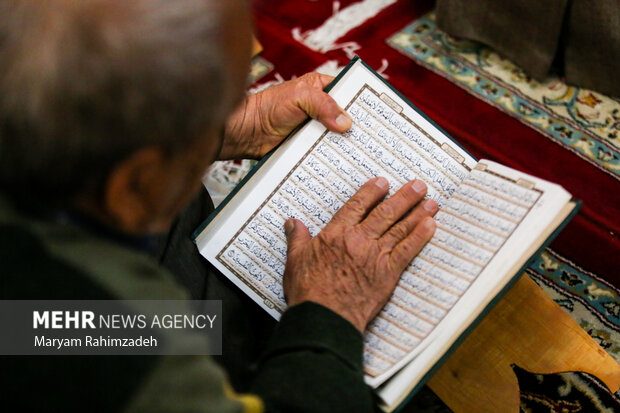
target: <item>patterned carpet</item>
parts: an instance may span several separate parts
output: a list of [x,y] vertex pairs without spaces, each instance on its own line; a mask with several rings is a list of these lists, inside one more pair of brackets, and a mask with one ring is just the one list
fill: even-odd
[[261,79],[266,75],[274,69],[273,65],[268,61],[257,55],[252,61],[250,71],[248,78],[248,84],[250,85],[254,84]]
[[521,404],[520,409],[522,413],[545,412],[561,413],[578,412],[617,412],[620,405],[618,397],[607,392],[605,387],[593,376],[582,373],[565,373],[549,375],[539,375],[529,373],[513,365],[514,371],[518,379],[521,392]]
[[[551,78],[541,83],[531,79],[512,63],[484,46],[450,37],[436,28],[431,12],[434,2],[430,0],[345,0],[339,1],[317,0],[255,0],[253,4],[257,35],[264,48],[263,54],[252,63],[249,93],[317,69],[333,76],[355,53],[385,76],[398,89],[478,158],[490,158],[561,184],[584,203],[581,212],[543,254],[536,258],[527,271],[540,287],[551,297],[613,357],[620,363],[620,264],[620,102],[616,99],[562,83],[561,79]],[[620,393],[610,394],[592,377],[577,372],[545,376],[528,373],[514,367],[522,389],[521,406],[522,412],[575,412],[620,411]],[[217,162],[205,176],[204,182],[217,203],[221,201],[252,167],[255,161]],[[424,411],[450,411],[426,388],[411,403]]]
[[534,262],[527,270],[531,278],[552,298],[580,324],[599,344],[604,349],[620,363],[620,296],[617,289],[596,275],[588,272],[548,248]]
[[434,13],[429,13],[406,27],[387,40],[389,45],[433,71],[447,78],[470,93],[514,117],[603,171],[620,180],[620,101],[593,91],[568,85],[556,77],[551,77],[542,83],[532,79],[516,65],[493,50],[475,42],[453,38],[436,27]]

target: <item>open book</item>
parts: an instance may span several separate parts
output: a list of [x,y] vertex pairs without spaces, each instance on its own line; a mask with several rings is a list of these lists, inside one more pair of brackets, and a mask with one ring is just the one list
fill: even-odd
[[390,195],[411,179],[423,179],[428,187],[427,197],[434,199],[441,207],[435,218],[438,224],[434,237],[404,272],[389,302],[369,326],[365,334],[364,360],[367,383],[376,389],[385,410],[392,410],[422,385],[442,358],[520,273],[527,262],[578,209],[570,194],[559,186],[525,174],[488,160],[477,161],[363,62],[356,57],[328,88],[330,94],[351,116],[354,126],[345,134],[330,133],[318,121],[308,121],[289,136],[285,142],[262,161],[196,232],[196,241],[201,254],[274,317],[278,319],[286,307],[282,286],[287,247],[283,227],[285,220],[294,217],[303,222],[314,236],[329,222],[333,214],[369,179],[381,175],[390,181]]

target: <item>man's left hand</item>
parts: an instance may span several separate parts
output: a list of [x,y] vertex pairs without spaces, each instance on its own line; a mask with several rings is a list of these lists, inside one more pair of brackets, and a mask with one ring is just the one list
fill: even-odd
[[319,121],[330,130],[341,133],[347,131],[351,126],[351,119],[323,89],[332,81],[333,77],[316,73],[309,73],[299,78],[274,86],[256,94],[247,97],[237,110],[231,115],[226,125],[225,136],[218,159],[260,158],[282,141],[289,133],[309,116]]

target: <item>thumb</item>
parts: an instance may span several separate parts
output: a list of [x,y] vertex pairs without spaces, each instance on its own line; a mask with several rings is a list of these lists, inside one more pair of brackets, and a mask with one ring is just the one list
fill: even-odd
[[325,86],[320,80],[326,80],[317,73],[311,73],[300,78],[297,87],[297,104],[306,114],[320,122],[331,131],[342,133],[350,129],[352,125],[352,121],[350,117],[337,103],[333,98],[321,89]]
[[[350,116],[344,111],[340,107],[333,99],[333,98],[322,91],[313,96],[313,97],[309,104],[309,110],[316,113],[310,115],[319,121],[328,129],[335,132],[343,133],[349,130],[352,126],[352,121]],[[314,105],[313,109],[310,105]]]
[[303,223],[296,219],[290,219],[286,221],[284,226],[285,232],[287,239],[287,260],[294,254],[297,249],[302,248],[304,244],[312,239],[311,235],[306,227]]

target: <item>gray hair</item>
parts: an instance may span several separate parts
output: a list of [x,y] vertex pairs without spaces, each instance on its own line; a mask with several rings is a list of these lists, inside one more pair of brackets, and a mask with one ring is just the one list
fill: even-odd
[[218,0],[21,0],[2,2],[0,6],[0,192],[14,198],[38,199],[58,203],[87,191],[96,191],[115,164],[140,148],[154,144],[171,151],[188,146],[215,121],[224,75],[220,66],[223,47],[218,40],[221,31]]

